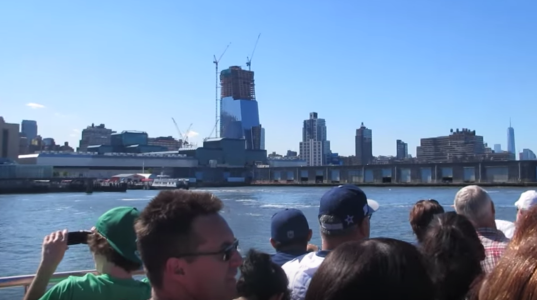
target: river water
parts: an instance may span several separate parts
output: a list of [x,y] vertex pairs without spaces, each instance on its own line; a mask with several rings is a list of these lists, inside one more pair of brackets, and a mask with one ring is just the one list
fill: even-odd
[[[101,214],[115,206],[133,206],[141,210],[159,191],[143,190],[130,190],[125,193],[96,193],[89,195],[81,193],[18,195],[0,196],[0,277],[35,273],[40,259],[40,248],[43,237],[53,231],[63,229],[73,230],[90,229]],[[314,232],[312,242],[320,246],[320,238],[318,232],[317,214],[319,199],[328,188],[308,187],[242,187],[240,188],[225,188],[203,189],[213,193],[220,197],[225,205],[224,215],[240,242],[240,249],[244,251],[252,247],[271,253],[272,249],[269,243],[271,215],[283,208],[298,208],[304,212]],[[409,208],[419,199],[436,199],[448,210],[452,210],[453,198],[459,188],[443,188],[367,187],[363,189],[369,198],[380,202],[380,209],[371,219],[371,237],[391,237],[413,242],[413,238],[408,219]],[[487,188],[496,205],[497,219],[514,220],[516,213],[514,203],[526,188]],[[76,245],[69,249],[57,271],[64,271],[94,268],[92,258],[86,245]],[[22,288],[0,289],[0,299],[19,299],[22,295]]]

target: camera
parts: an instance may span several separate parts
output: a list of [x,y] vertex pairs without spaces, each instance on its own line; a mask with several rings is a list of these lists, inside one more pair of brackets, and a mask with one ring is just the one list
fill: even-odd
[[67,237],[67,245],[86,244],[87,244],[88,235],[89,235],[93,232],[85,230],[80,230],[82,231],[78,231],[68,232]]

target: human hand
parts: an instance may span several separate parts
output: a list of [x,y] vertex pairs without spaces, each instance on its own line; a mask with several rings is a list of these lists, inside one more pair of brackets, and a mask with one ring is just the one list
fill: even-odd
[[68,232],[65,228],[63,231],[57,231],[45,236],[42,247],[42,258],[41,265],[47,266],[55,269],[60,263],[64,256],[66,250],[68,249],[67,244],[67,236]]
[[313,244],[308,244],[307,247],[307,252],[315,252],[319,250],[317,246]]

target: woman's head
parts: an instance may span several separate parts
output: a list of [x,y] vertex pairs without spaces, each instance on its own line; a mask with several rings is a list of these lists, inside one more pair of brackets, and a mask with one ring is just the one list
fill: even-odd
[[482,272],[480,263],[485,257],[485,253],[484,248],[471,222],[465,217],[454,212],[447,212],[447,213],[436,215],[429,225],[423,237],[421,248],[422,252],[427,259],[431,278],[441,299],[459,299],[467,294],[474,281]]
[[315,274],[309,286],[306,296],[306,300],[332,300],[353,299],[370,300],[399,299],[428,300],[433,299],[434,289],[428,275],[422,256],[414,246],[402,241],[386,238],[376,238],[355,242],[348,242],[339,246],[329,254]]
[[281,267],[271,261],[270,255],[265,253],[259,252],[250,248],[240,268],[241,275],[237,283],[237,288],[238,296],[249,299],[264,300],[275,299],[286,300],[290,299],[290,293],[287,288],[288,284],[288,280],[285,273]]
[[409,216],[409,220],[413,231],[417,238],[419,242],[421,242],[428,225],[436,214],[444,213],[444,209],[436,200],[430,199],[432,200],[421,200],[417,201],[411,210]]
[[537,294],[537,205],[523,214],[517,224],[514,236],[499,262],[483,284],[479,294],[479,300],[513,300],[518,299],[537,300]]

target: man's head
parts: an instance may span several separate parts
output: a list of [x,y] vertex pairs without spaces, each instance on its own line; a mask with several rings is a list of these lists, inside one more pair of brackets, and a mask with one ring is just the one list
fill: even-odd
[[488,227],[495,228],[495,210],[491,198],[485,190],[476,185],[470,185],[459,190],[456,195],[454,201],[454,207],[457,213],[463,215],[469,219],[476,228],[483,227]]
[[134,224],[140,213],[135,207],[116,207],[103,214],[98,220],[92,232],[88,237],[88,244],[94,256],[97,270],[102,273],[107,268],[106,264],[111,263],[129,272],[141,269],[142,263],[137,255],[136,236],[134,229]]
[[312,231],[309,227],[307,220],[303,213],[297,209],[286,209],[276,213],[272,216],[271,227],[271,238],[270,240],[271,244],[276,250],[281,251],[291,248],[301,248],[305,251],[308,243],[312,235]]
[[333,238],[339,238],[345,240],[358,240],[369,237],[370,233],[370,219],[373,213],[379,208],[379,204],[373,200],[368,200],[365,194],[361,189],[354,185],[342,185],[331,189],[323,195],[320,201],[319,214],[318,214],[322,237],[326,240]]
[[161,191],[155,198],[153,198],[141,214],[136,224],[136,231],[138,239],[138,245],[148,278],[156,294],[163,298],[182,299],[187,295],[191,298],[202,299],[230,299],[235,296],[236,275],[242,259],[237,250],[238,243],[227,223],[219,213],[223,206],[222,201],[210,193],[179,190]]
[[521,194],[520,198],[515,202],[515,205],[517,209],[517,221],[519,220],[524,213],[528,211],[531,207],[536,205],[537,203],[537,191],[533,190],[529,190]]

